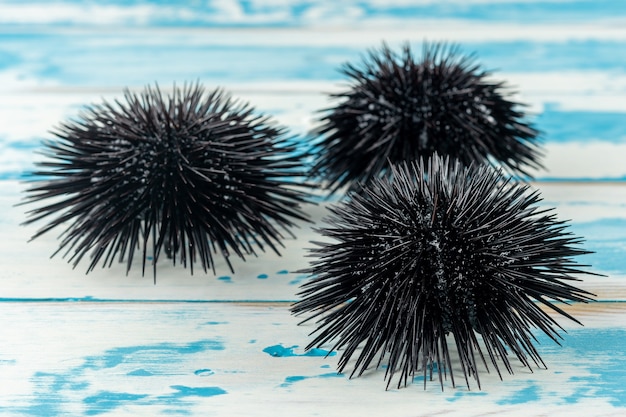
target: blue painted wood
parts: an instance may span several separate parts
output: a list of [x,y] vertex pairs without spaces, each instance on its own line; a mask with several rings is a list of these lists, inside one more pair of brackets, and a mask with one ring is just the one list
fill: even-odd
[[35,24],[44,23],[61,27],[91,25],[109,25],[122,24],[135,27],[250,27],[298,27],[338,23],[349,24],[369,24],[382,21],[388,24],[419,19],[437,20],[442,19],[456,19],[464,21],[529,23],[544,22],[586,22],[604,19],[618,21],[626,15],[626,5],[610,0],[558,0],[478,1],[444,0],[439,2],[395,0],[348,0],[341,2],[296,0],[290,1],[236,0],[212,0],[205,2],[196,2],[119,0],[109,1],[104,4],[95,4],[88,0],[70,0],[50,2],[23,3],[18,0],[3,0],[1,22],[12,25]]
[[[167,2],[112,2],[102,5],[79,1],[27,4],[9,0],[0,3],[0,113],[5,115],[0,130],[0,179],[19,178],[32,168],[33,152],[41,139],[51,137],[47,131],[66,118],[76,117],[80,106],[101,100],[103,93],[109,99],[121,96],[123,87],[138,88],[156,81],[165,87],[198,80],[210,87],[224,86],[258,106],[259,110],[276,116],[294,132],[302,135],[315,126],[314,112],[329,105],[325,93],[340,90],[343,79],[338,69],[344,62],[356,62],[367,49],[379,47],[385,39],[396,49],[407,40],[419,51],[423,39],[459,42],[463,51],[476,54],[478,61],[520,93],[519,100],[530,105],[531,117],[543,134],[546,146],[545,171],[537,171],[536,177],[543,180],[624,180],[626,172],[620,157],[602,161],[603,155],[623,155],[626,130],[626,78],[624,71],[626,36],[623,7],[607,1],[477,1],[411,2],[349,1],[338,5],[328,2],[264,2],[235,0],[182,4]],[[45,107],[50,114],[42,120],[40,110]]]
[[[6,416],[109,415],[239,415],[306,416],[385,415],[389,416],[472,415],[620,415],[626,413],[626,321],[626,194],[623,181],[626,177],[626,3],[612,0],[383,0],[314,1],[216,0],[201,2],[118,0],[98,3],[86,0],[25,2],[0,0],[0,260],[2,337],[0,341],[0,414]],[[421,380],[405,389],[384,391],[383,368],[353,381],[335,372],[338,356],[323,357],[327,348],[304,354],[312,326],[299,326],[287,311],[306,275],[291,272],[307,266],[306,249],[317,235],[306,225],[286,245],[282,258],[269,253],[236,265],[236,275],[220,263],[217,275],[195,274],[162,263],[156,283],[133,268],[128,277],[120,264],[85,276],[80,265],[75,271],[60,258],[47,259],[57,246],[54,233],[27,244],[36,227],[21,227],[24,208],[15,206],[25,185],[18,182],[32,169],[41,140],[53,138],[49,130],[80,112],[84,105],[120,97],[124,87],[135,89],[157,82],[166,90],[174,83],[199,81],[210,87],[223,86],[302,137],[315,125],[316,111],[332,104],[326,94],[346,88],[338,67],[386,41],[395,49],[408,40],[419,52],[423,39],[456,42],[514,90],[543,134],[546,170],[536,173],[546,207],[555,207],[559,218],[572,219],[571,231],[586,238],[585,247],[595,252],[579,259],[607,277],[587,277],[579,285],[597,294],[600,303],[567,307],[586,327],[559,320],[567,331],[560,347],[538,334],[539,349],[549,368],[529,371],[516,365],[514,375],[485,375],[482,390],[446,384],[443,393],[435,381],[424,390]],[[325,212],[324,204],[308,209],[318,225]]]
[[[3,181],[4,189],[0,189],[0,226],[6,235],[0,243],[0,258],[5,280],[0,295],[0,299],[35,301],[43,299],[53,300],[100,301],[164,300],[201,302],[214,301],[295,301],[300,286],[308,277],[304,274],[296,272],[309,266],[308,249],[312,246],[309,242],[321,238],[311,227],[321,226],[330,202],[307,206],[305,211],[311,215],[312,224],[301,223],[294,231],[296,238],[285,239],[281,257],[271,252],[260,253],[258,258],[248,257],[246,263],[233,258],[235,274],[231,273],[225,262],[217,257],[215,275],[197,270],[194,275],[180,266],[174,266],[165,259],[160,259],[155,286],[151,272],[141,276],[141,265],[138,258],[127,276],[125,264],[114,263],[110,268],[97,269],[85,276],[87,264],[79,264],[74,270],[62,257],[48,258],[58,247],[57,235],[62,231],[53,231],[31,242],[27,241],[41,225],[19,226],[24,219],[24,207],[15,205],[19,200],[19,190],[24,186],[17,182]],[[626,300],[626,238],[624,224],[626,220],[626,193],[621,185],[541,183],[539,189],[544,199],[542,206],[553,209],[558,218],[565,220],[570,219],[570,231],[586,240],[580,247],[596,252],[579,257],[578,262],[592,265],[591,270],[607,277],[585,276],[581,285],[605,300]]]
[[[0,392],[0,412],[5,416],[110,415],[226,415],[231,416],[270,415],[336,416],[347,415],[429,416],[437,413],[470,416],[494,413],[505,416],[565,415],[575,409],[589,416],[620,415],[626,407],[624,369],[626,358],[623,349],[626,333],[624,323],[626,304],[614,304],[611,312],[598,310],[596,305],[576,310],[577,317],[592,324],[585,328],[566,323],[561,347],[538,334],[539,350],[548,368],[535,367],[532,372],[513,361],[513,375],[498,376],[481,369],[482,390],[471,380],[469,390],[461,380],[455,389],[448,377],[442,390],[437,380],[427,381],[426,388],[420,375],[407,388],[385,390],[384,367],[354,379],[336,372],[338,357],[321,348],[305,354],[303,348],[312,326],[299,326],[283,305],[246,305],[116,304],[97,304],[86,302],[68,306],[62,303],[0,303],[0,314],[4,319],[0,366],[3,388]],[[54,323],[54,327],[45,330],[39,323]],[[23,331],[34,326],[38,331]]]
[[[346,62],[356,62],[370,49],[378,49],[386,39],[384,29],[369,35],[365,41],[343,44],[323,32],[316,35],[321,39],[300,37],[280,42],[281,31],[273,32],[271,36],[261,34],[261,40],[255,38],[260,29],[241,29],[228,32],[183,30],[170,33],[150,30],[129,31],[109,29],[93,30],[80,29],[63,31],[35,28],[33,33],[24,34],[4,27],[0,32],[0,68],[6,73],[19,73],[22,78],[31,78],[36,82],[58,86],[103,87],[138,86],[155,81],[168,83],[199,78],[225,83],[248,81],[341,81],[343,77],[338,70],[340,65]],[[555,42],[548,37],[542,39],[520,39],[512,41],[489,39],[479,42],[463,41],[461,51],[467,54],[473,53],[486,69],[494,70],[496,74],[565,72],[623,74],[626,39],[608,40],[568,40]],[[419,37],[391,43],[395,48],[408,41],[419,55],[423,38]],[[616,86],[621,92],[624,86]]]

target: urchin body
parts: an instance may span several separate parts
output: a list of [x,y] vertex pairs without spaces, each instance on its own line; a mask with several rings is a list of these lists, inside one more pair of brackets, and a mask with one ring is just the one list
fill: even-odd
[[540,151],[537,141],[538,132],[526,121],[522,106],[510,99],[510,94],[504,83],[491,80],[489,73],[476,64],[472,56],[462,56],[456,47],[439,44],[425,44],[421,60],[415,60],[408,44],[399,55],[384,45],[380,51],[372,50],[360,65],[347,64],[341,69],[350,84],[347,90],[331,96],[338,101],[336,106],[325,110],[319,126],[313,133],[319,137],[316,144],[316,162],[312,173],[324,180],[333,192],[344,186],[354,189],[388,172],[388,164],[427,158],[435,153],[457,159],[467,166],[473,163],[487,163],[499,165],[512,174],[529,175],[529,168],[540,168]]
[[77,120],[64,123],[54,132],[58,140],[45,142],[46,161],[40,163],[27,197],[27,203],[48,202],[44,206],[30,210],[28,224],[46,218],[53,218],[34,237],[67,223],[58,251],[65,251],[75,265],[87,254],[90,258],[88,272],[100,262],[109,266],[117,256],[130,269],[135,252],[140,249],[144,269],[147,257],[152,256],[154,269],[162,251],[191,269],[198,260],[205,271],[215,266],[214,253],[224,257],[230,267],[229,256],[255,254],[255,248],[271,247],[276,252],[285,231],[293,225],[293,220],[306,218],[299,205],[306,201],[306,188],[291,179],[304,176],[300,157],[282,129],[247,105],[236,102],[219,89],[208,93],[198,84],[175,89],[168,97],[157,88],[148,87],[141,93],[126,92],[123,100],[88,107]]
[[528,191],[528,187],[505,180],[500,172],[485,166],[464,168],[458,161],[453,163],[435,156],[426,163],[402,164],[391,168],[393,179],[378,179],[345,202],[333,207],[320,233],[328,239],[311,251],[316,258],[307,271],[313,278],[302,286],[301,299],[293,307],[293,312],[318,319],[317,335],[309,347],[331,343],[342,352],[338,370],[343,371],[352,357],[357,357],[352,375],[362,373],[372,364],[379,365],[383,359],[389,363],[386,374],[390,381],[399,372],[398,386],[405,384],[422,369],[425,380],[429,365],[437,364],[442,385],[442,372],[449,373],[454,385],[453,362],[448,344],[453,340],[466,383],[471,375],[479,381],[478,366],[493,366],[499,374],[501,366],[512,372],[508,354],[512,353],[525,366],[544,365],[533,343],[532,328],[538,328],[556,341],[559,337],[556,322],[540,308],[542,304],[567,317],[574,319],[552,302],[588,301],[592,295],[567,283],[575,279],[572,274],[581,273],[572,257],[587,252],[577,247],[581,240],[564,231],[567,225],[538,207],[539,195]]

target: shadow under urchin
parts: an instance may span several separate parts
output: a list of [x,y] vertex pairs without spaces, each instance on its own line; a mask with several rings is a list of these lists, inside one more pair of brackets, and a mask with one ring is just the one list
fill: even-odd
[[48,223],[34,235],[33,239],[65,224],[58,249],[75,267],[85,255],[89,257],[88,273],[101,261],[103,266],[111,266],[115,258],[126,263],[129,272],[136,252],[140,248],[143,274],[147,259],[151,256],[156,280],[156,264],[162,252],[192,270],[198,260],[204,272],[211,268],[215,274],[215,254],[224,258],[232,272],[231,254],[241,258],[268,247],[277,253],[284,233],[298,220],[308,220],[300,206],[308,200],[308,187],[299,181],[307,175],[302,168],[301,156],[292,138],[285,136],[285,129],[278,126],[266,116],[256,114],[253,108],[232,98],[220,89],[208,92],[198,83],[174,88],[170,96],[163,94],[158,87],[147,87],[140,93],[125,91],[124,99],[88,106],[77,119],[62,124],[53,133],[57,138],[43,143],[45,160],[37,163],[39,170],[35,171],[24,203],[48,203],[28,212],[27,224],[48,218]]
[[539,161],[542,154],[537,138],[539,133],[526,120],[522,105],[511,100],[511,93],[505,83],[491,79],[491,74],[476,63],[474,55],[461,55],[458,46],[441,43],[424,43],[421,60],[416,60],[408,44],[404,45],[401,53],[395,53],[385,44],[378,50],[371,50],[359,64],[345,63],[341,69],[349,84],[348,89],[330,96],[338,102],[335,106],[324,110],[318,127],[313,131],[315,158],[311,176],[324,180],[331,194],[346,186],[353,190],[388,172],[388,164],[427,158],[435,153],[457,159],[465,165],[476,163],[488,163],[502,167],[509,174],[531,177],[529,168],[538,169],[542,167]]
[[[385,375],[388,387],[397,375],[399,388],[423,373],[425,385],[428,376],[436,366],[441,387],[448,374],[454,387],[453,363],[459,364],[469,390],[469,378],[474,377],[480,389],[479,367],[494,368],[502,379],[501,367],[513,374],[510,354],[527,367],[545,366],[534,344],[533,329],[538,329],[558,343],[560,325],[542,309],[542,305],[578,323],[576,319],[559,307],[559,303],[586,302],[594,295],[572,285],[576,274],[594,274],[580,269],[573,257],[590,252],[577,247],[583,240],[568,233],[566,222],[558,220],[552,210],[540,207],[541,198],[538,192],[504,177],[501,171],[485,165],[466,167],[435,155],[429,160],[391,166],[391,178],[375,179],[359,193],[353,193],[348,201],[330,207],[325,226],[317,231],[326,239],[311,250],[312,262],[305,272],[313,276],[301,287],[300,300],[293,305],[291,313],[308,316],[304,321],[315,320],[314,338],[307,348],[329,344],[340,352],[339,371],[344,372],[352,357],[357,358],[350,376],[360,375],[373,364],[377,369],[383,362],[387,364]],[[457,348],[458,363],[451,356],[450,343]]]

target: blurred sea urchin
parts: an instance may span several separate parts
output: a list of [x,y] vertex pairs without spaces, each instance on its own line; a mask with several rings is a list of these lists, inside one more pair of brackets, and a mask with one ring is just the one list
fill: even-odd
[[398,55],[385,45],[379,50],[372,50],[358,66],[347,62],[340,71],[348,77],[349,89],[330,96],[339,102],[334,107],[324,110],[318,127],[312,134],[318,137],[315,143],[315,160],[312,175],[324,180],[332,193],[345,186],[355,189],[388,172],[388,164],[427,158],[435,153],[457,159],[466,166],[472,163],[488,163],[498,165],[511,174],[531,175],[528,168],[540,168],[539,158],[541,154],[537,141],[538,132],[527,122],[519,104],[511,101],[505,83],[492,80],[489,73],[481,68],[472,55],[465,56],[460,53],[458,46],[425,43],[421,60],[415,60],[408,43]]

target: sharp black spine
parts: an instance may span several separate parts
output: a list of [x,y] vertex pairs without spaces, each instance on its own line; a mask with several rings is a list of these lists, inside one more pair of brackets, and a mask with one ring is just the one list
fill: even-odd
[[318,128],[313,131],[315,156],[312,176],[323,180],[332,193],[345,186],[353,190],[388,172],[388,164],[427,158],[435,153],[458,159],[465,165],[473,163],[491,163],[501,166],[508,174],[532,177],[530,169],[542,168],[539,160],[542,153],[537,137],[539,132],[526,121],[522,105],[509,99],[512,92],[505,83],[492,80],[491,74],[476,63],[473,55],[461,55],[458,46],[439,43],[424,43],[422,60],[416,61],[408,43],[404,46],[401,53],[395,53],[385,43],[380,50],[371,50],[360,65],[346,63],[340,71],[348,78],[349,86],[345,91],[330,95],[338,102],[334,107],[325,109]]
[[38,163],[39,170],[33,173],[25,203],[48,202],[44,206],[29,210],[27,224],[47,218],[49,223],[35,234],[35,238],[67,223],[67,228],[62,232],[59,250],[76,266],[87,254],[90,258],[87,272],[92,271],[101,260],[103,266],[110,266],[117,256],[130,270],[136,250],[140,247],[143,273],[151,255],[155,278],[157,261],[162,253],[192,270],[198,259],[203,270],[215,269],[214,255],[223,256],[232,272],[230,256],[256,255],[256,250],[270,248],[278,253],[284,233],[298,220],[308,220],[300,205],[308,200],[308,186],[299,184],[306,174],[302,168],[302,155],[297,151],[294,139],[285,135],[285,129],[275,124],[269,117],[258,114],[246,103],[239,102],[220,89],[208,92],[197,83],[174,88],[171,95],[164,95],[157,86],[147,87],[140,93],[125,91],[124,99],[88,106],[75,120],[64,123],[53,132],[57,138],[44,143],[44,161]]
[[[324,227],[317,231],[326,239],[310,251],[314,259],[305,273],[313,275],[301,288],[300,299],[291,309],[294,314],[307,316],[305,321],[316,319],[315,337],[308,348],[330,345],[340,352],[339,371],[344,372],[353,356],[357,358],[350,376],[360,375],[371,365],[379,366],[384,359],[388,365],[385,375],[388,387],[394,377],[398,377],[398,387],[405,385],[421,372],[425,381],[436,365],[442,389],[444,376],[449,375],[454,386],[453,364],[459,364],[468,387],[473,376],[480,387],[479,366],[512,373],[511,354],[527,367],[545,366],[533,342],[533,328],[539,329],[558,343],[560,326],[541,306],[578,322],[558,304],[592,300],[593,294],[573,286],[577,274],[589,274],[572,258],[588,252],[578,247],[582,240],[568,232],[566,222],[558,220],[551,210],[540,206],[541,198],[537,192],[504,176],[501,171],[485,165],[464,167],[462,163],[435,155],[427,161],[392,165],[390,177],[375,180],[340,204],[332,205]],[[451,353],[450,342],[458,351],[458,362]]]

